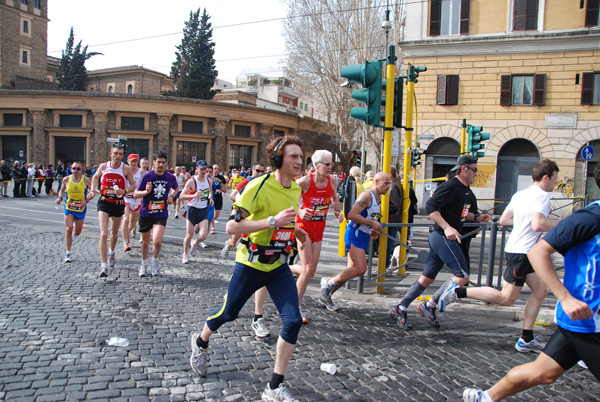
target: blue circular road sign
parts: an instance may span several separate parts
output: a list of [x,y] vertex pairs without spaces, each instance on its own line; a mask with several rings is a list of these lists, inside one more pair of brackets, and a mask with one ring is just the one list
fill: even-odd
[[588,145],[589,146],[585,146],[582,150],[581,153],[584,160],[588,161],[592,160],[593,156],[594,156],[594,152],[592,147]]

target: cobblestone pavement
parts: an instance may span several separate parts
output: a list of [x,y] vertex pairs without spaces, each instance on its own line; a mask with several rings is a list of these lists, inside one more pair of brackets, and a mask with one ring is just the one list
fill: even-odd
[[[28,221],[3,216],[4,239],[0,251],[0,400],[12,401],[105,400],[165,401],[206,400],[233,401],[258,400],[273,368],[276,336],[280,329],[280,321],[272,304],[268,301],[264,311],[273,335],[265,340],[255,339],[250,330],[253,302],[248,303],[236,321],[226,324],[211,338],[210,351],[211,360],[206,378],[196,377],[189,367],[190,333],[201,328],[207,315],[220,304],[234,264],[219,257],[219,248],[213,245],[199,254],[189,266],[180,264],[180,244],[165,244],[161,253],[162,277],[138,279],[137,272],[140,256],[139,243],[133,242],[133,251],[125,254],[118,249],[116,267],[107,280],[98,278],[97,229],[85,231],[74,247],[72,264],[63,264],[63,226],[39,228]],[[315,296],[320,276],[319,270],[304,301],[303,311],[311,321],[302,330],[284,382],[297,400],[304,401],[459,401],[464,387],[488,387],[515,365],[531,361],[536,356],[517,353],[513,346],[520,332],[521,322],[503,316],[470,314],[481,307],[462,303],[451,306],[446,314],[439,314],[442,327],[439,331],[431,329],[411,306],[408,319],[415,325],[414,331],[404,332],[388,319],[385,305],[389,298],[342,289],[335,297],[342,310],[332,314],[317,305]],[[553,385],[535,388],[508,401],[599,401],[600,386],[591,373],[576,366]],[[129,339],[128,347],[107,347],[104,341],[114,335]],[[320,364],[327,361],[337,364],[339,372],[332,376],[319,370]],[[536,332],[547,337],[553,332],[553,327],[536,327]]]

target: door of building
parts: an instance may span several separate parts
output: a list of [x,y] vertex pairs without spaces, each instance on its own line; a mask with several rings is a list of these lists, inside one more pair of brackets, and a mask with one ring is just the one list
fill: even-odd
[[2,137],[2,158],[11,164],[17,161],[27,161],[27,137],[23,135],[6,135]]
[[[444,177],[449,170],[455,165],[460,153],[460,143],[454,139],[449,137],[443,137],[433,141],[429,146],[425,158],[425,178],[430,179]],[[421,206],[424,206],[427,201],[435,191],[441,182],[439,181],[424,182],[422,201]]]
[[494,214],[499,215],[503,212],[514,193],[530,186],[533,182],[532,176],[533,168],[540,160],[539,152],[533,143],[524,139],[518,139],[510,141],[503,146],[498,154],[496,174],[495,201],[496,201]]
[[589,203],[600,199],[600,190],[595,182],[594,175],[594,171],[600,159],[600,140],[594,140],[589,142],[589,146],[593,148],[594,154],[592,159],[587,162],[587,173],[586,175],[585,161],[582,156],[582,150],[585,145],[580,148],[577,153],[576,172],[576,180],[573,180],[575,188],[572,191],[574,195],[586,195]]
[[80,161],[85,167],[86,163],[86,138],[82,137],[57,137],[55,137],[55,156],[54,161],[49,162],[55,165],[58,160],[61,160],[66,165],[75,161]]
[[133,139],[129,138],[125,143],[125,152],[124,161],[127,161],[128,154],[137,154],[140,158],[145,157],[152,161],[151,155],[149,155],[149,140],[145,139]]

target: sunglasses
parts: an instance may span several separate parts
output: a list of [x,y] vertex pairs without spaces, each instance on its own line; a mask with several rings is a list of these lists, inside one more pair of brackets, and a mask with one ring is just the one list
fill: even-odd
[[264,173],[265,171],[266,170],[257,169],[253,169],[258,173]]
[[478,168],[474,168],[470,166],[466,165],[463,165],[467,168],[475,172],[476,173],[478,172]]
[[82,170],[82,168],[78,167],[73,167],[72,170],[76,170],[77,171]]

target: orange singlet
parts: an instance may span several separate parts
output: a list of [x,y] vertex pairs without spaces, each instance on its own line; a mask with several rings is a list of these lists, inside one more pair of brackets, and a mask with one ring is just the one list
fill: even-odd
[[310,175],[311,182],[308,191],[302,194],[302,200],[301,209],[311,209],[313,213],[313,217],[309,220],[303,220],[298,217],[296,220],[296,225],[307,233],[312,242],[318,242],[322,241],[324,231],[326,223],[326,218],[329,210],[333,195],[333,191],[331,183],[331,177],[329,177],[328,183],[325,188],[318,188],[315,184],[312,172]]

